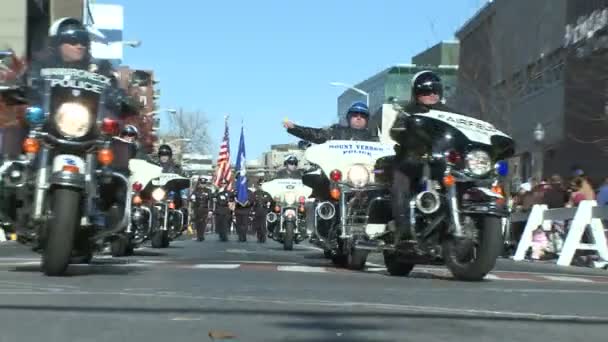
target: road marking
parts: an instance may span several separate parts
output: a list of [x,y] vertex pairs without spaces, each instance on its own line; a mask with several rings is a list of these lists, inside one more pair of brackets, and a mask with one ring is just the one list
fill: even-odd
[[501,280],[503,279],[493,274],[487,274],[484,278],[484,279],[491,280]]
[[326,268],[322,267],[300,266],[277,266],[277,271],[295,272],[316,273],[324,273],[328,272]]
[[386,271],[386,268],[384,267],[369,267],[364,271],[371,272],[381,272]]
[[560,276],[555,276],[543,275],[544,278],[555,281],[572,282],[579,282],[592,283],[595,281],[588,279],[576,277]]
[[[106,292],[96,291],[52,292],[30,291],[0,291],[1,295],[56,296],[108,296],[113,297],[120,296],[150,298],[158,299],[162,298],[174,301],[178,299],[189,300],[198,300],[202,302],[210,301],[252,303],[263,305],[263,308],[259,309],[259,313],[263,314],[264,309],[268,309],[269,304],[293,306],[308,306],[356,309],[363,308],[397,312],[406,312],[449,315],[454,319],[474,318],[478,317],[516,319],[539,321],[572,322],[579,322],[608,323],[608,316],[594,316],[547,314],[533,312],[503,311],[484,309],[480,309],[445,307],[371,302],[325,301],[315,299],[308,300],[295,298],[279,299],[273,297],[265,298],[246,296],[239,297],[229,296],[203,296],[188,294],[133,293],[110,291]],[[128,312],[128,308],[123,308]]]
[[300,247],[303,247],[301,248],[317,251],[321,251],[321,252],[325,251],[321,248],[316,247],[314,246],[300,245]]
[[299,265],[299,263],[293,262],[273,261],[260,261],[240,260],[233,260],[229,261],[218,261],[221,262],[229,262],[233,263],[250,264],[269,264],[288,265]]
[[198,265],[194,265],[190,266],[193,268],[200,269],[237,269],[242,265],[240,264],[196,264]]
[[373,263],[369,262],[366,262],[366,265],[369,266],[379,268],[377,267],[384,268],[386,267],[383,265]]
[[203,318],[189,317],[175,317],[170,320],[172,321],[199,321],[203,320]]
[[139,263],[152,264],[166,264],[170,262],[169,260],[138,260]]
[[245,254],[250,253],[256,253],[253,251],[251,251],[243,249],[226,249],[226,252],[229,253]]

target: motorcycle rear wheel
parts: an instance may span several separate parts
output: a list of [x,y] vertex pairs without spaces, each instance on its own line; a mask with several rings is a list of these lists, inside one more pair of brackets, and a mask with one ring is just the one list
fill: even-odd
[[396,253],[387,251],[384,251],[383,254],[384,258],[384,262],[388,272],[392,276],[408,276],[411,272],[415,266],[415,264],[408,263],[400,261]]
[[80,217],[80,205],[81,195],[80,191],[70,188],[55,188],[50,195],[51,203],[51,217],[46,224],[45,245],[42,257],[42,270],[46,276],[60,276],[64,274],[70,262],[73,248],[76,230],[79,225]]

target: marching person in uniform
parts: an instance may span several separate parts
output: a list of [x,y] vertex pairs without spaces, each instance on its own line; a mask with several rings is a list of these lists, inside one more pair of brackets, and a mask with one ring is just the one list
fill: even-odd
[[205,232],[207,224],[208,215],[210,208],[210,202],[213,195],[211,190],[208,186],[207,181],[204,177],[200,176],[197,181],[197,184],[193,193],[190,198],[195,216],[194,224],[197,235],[197,241],[205,241]]
[[214,197],[215,203],[214,213],[216,225],[216,230],[219,236],[220,241],[224,242],[228,241],[228,234],[231,226],[234,207],[234,199],[235,201],[234,193],[225,188],[228,184],[226,180],[222,180],[220,184],[220,188]]
[[253,210],[254,214],[253,227],[258,239],[258,242],[265,243],[266,239],[267,232],[266,225],[266,217],[270,210],[274,205],[274,201],[272,197],[268,192],[264,191],[261,187],[263,180],[261,179],[255,184],[255,191],[253,194],[254,201],[253,202]]
[[239,195],[237,190],[236,199],[235,211],[236,225],[236,229],[238,236],[239,242],[247,242],[247,231],[250,217],[252,209],[252,204],[253,194],[250,189],[246,189],[242,191],[247,191],[247,199],[244,203],[238,202]]

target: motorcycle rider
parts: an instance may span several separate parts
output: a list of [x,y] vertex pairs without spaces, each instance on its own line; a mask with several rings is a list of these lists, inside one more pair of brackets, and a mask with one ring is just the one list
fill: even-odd
[[[398,233],[395,237],[397,241],[401,239],[403,234],[412,238],[415,232],[410,231],[409,204],[411,193],[411,187],[422,175],[421,164],[413,156],[417,155],[416,151],[409,151],[396,146],[396,156],[394,160],[399,162],[393,166],[393,178],[391,187],[392,201],[392,211]],[[441,78],[433,72],[426,70],[418,73],[412,78],[411,99],[403,108],[404,112],[409,114],[424,113],[433,110],[455,112],[443,104],[443,86]],[[410,122],[405,115],[399,115],[395,121],[390,133],[393,140],[401,142],[408,142],[407,127]]]
[[250,189],[246,189],[247,193],[247,200],[244,204],[238,201],[238,189],[235,201],[235,213],[236,223],[235,225],[238,236],[239,242],[247,242],[247,234],[249,222],[249,218],[251,217],[253,206],[253,194]]
[[190,197],[191,202],[193,202],[192,208],[195,215],[194,224],[197,234],[197,241],[205,241],[205,233],[210,206],[210,202],[213,196],[212,191],[209,187],[207,179],[201,176],[200,175],[192,195]]
[[260,179],[255,185],[255,191],[253,194],[254,201],[253,202],[253,207],[254,215],[253,226],[258,238],[258,242],[262,243],[266,243],[266,216],[274,205],[274,201],[271,195],[267,192],[263,190],[261,186],[264,180]]
[[[282,124],[287,128],[287,132],[301,139],[315,143],[320,144],[330,140],[348,140],[371,141],[379,141],[378,137],[373,135],[368,127],[369,115],[369,107],[363,102],[355,102],[348,108],[347,115],[348,126],[334,125],[327,129],[312,128],[296,125],[290,121],[286,121]],[[313,189],[311,196],[320,200],[327,200],[329,195],[329,182],[327,178],[314,174],[314,169],[306,171],[303,177],[303,183]]]
[[159,164],[162,168],[162,173],[171,173],[182,174],[182,170],[180,165],[176,164],[173,159],[173,153],[171,148],[168,144],[164,144],[159,146],[158,153]]
[[77,18],[62,18],[55,21],[50,27],[48,32],[49,38],[49,45],[41,55],[35,58],[25,76],[28,87],[28,99],[30,104],[37,105],[41,104],[44,87],[44,80],[41,75],[42,69],[51,68],[65,68],[86,70],[110,78],[111,86],[105,89],[106,100],[105,105],[113,115],[128,112],[135,112],[136,104],[127,96],[126,92],[118,87],[112,64],[107,60],[97,60],[92,57],[90,50],[91,42],[90,35],[86,28]]
[[356,102],[351,105],[347,112],[347,116],[348,126],[344,126],[337,124],[325,129],[307,127],[296,125],[290,121],[284,121],[283,125],[287,130],[287,132],[301,139],[315,143],[320,144],[330,140],[348,140],[371,141],[378,141],[377,137],[373,136],[368,127],[369,115],[369,107],[363,102]]
[[288,155],[284,160],[284,168],[280,169],[276,174],[276,178],[283,179],[288,179],[286,178],[295,179],[302,179],[302,172],[298,168],[298,158],[294,155]]
[[225,188],[229,183],[225,180],[220,181],[220,187],[214,197],[215,204],[214,213],[216,224],[216,230],[220,238],[220,241],[224,242],[228,241],[228,233],[230,229],[232,221],[233,212],[235,197],[234,193]]

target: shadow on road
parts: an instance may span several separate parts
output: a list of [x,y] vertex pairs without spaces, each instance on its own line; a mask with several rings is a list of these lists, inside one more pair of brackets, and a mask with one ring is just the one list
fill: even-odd
[[[65,273],[65,277],[83,276],[92,275],[125,275],[141,273],[141,267],[135,266],[129,266],[129,264],[92,264],[88,265],[70,265]],[[11,272],[26,272],[37,273],[41,272],[41,267],[38,265],[29,265],[25,266],[18,266]]]
[[160,252],[145,250],[140,250],[142,251],[135,250],[132,256],[146,256],[151,257],[166,256],[169,254]]

